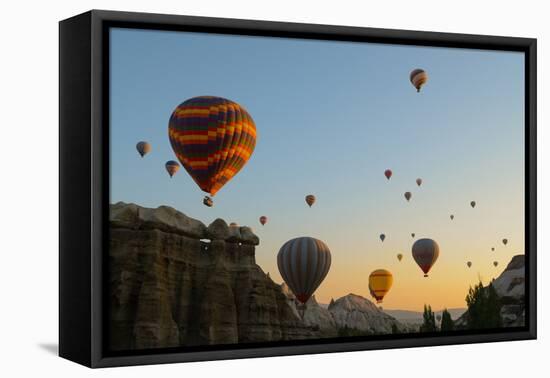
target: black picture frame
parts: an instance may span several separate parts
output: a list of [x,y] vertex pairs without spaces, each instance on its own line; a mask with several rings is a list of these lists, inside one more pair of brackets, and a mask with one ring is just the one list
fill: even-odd
[[[59,356],[90,367],[101,367],[304,354],[519,340],[536,339],[536,59],[536,39],[335,26],[228,19],[93,10],[60,22],[59,83],[60,166],[59,283]],[[478,332],[458,332],[444,336],[429,334],[406,336],[402,335],[362,338],[346,338],[262,345],[252,345],[191,349],[183,352],[178,349],[151,350],[125,354],[108,353],[104,341],[105,253],[108,240],[109,156],[109,54],[108,29],[113,26],[146,29],[191,31],[208,33],[383,43],[390,44],[449,47],[523,52],[525,57],[525,190],[526,326],[518,329],[485,330]]]

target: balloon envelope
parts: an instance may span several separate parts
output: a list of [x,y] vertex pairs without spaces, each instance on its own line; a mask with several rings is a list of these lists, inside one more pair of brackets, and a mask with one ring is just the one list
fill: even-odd
[[471,201],[470,204],[472,208],[475,208],[476,204],[476,202],[475,201]]
[[498,261],[494,261],[493,264],[496,268],[498,265]]
[[202,96],[189,99],[182,103],[173,111],[169,123],[169,139],[177,158],[202,191],[213,196],[242,169],[249,159],[254,150],[256,142],[256,127],[252,118],[244,108],[235,102],[220,97],[208,96]]
[[416,181],[417,185],[420,186],[421,186],[422,182],[422,179],[421,178],[417,178]]
[[175,161],[171,160],[165,163],[165,167],[170,177],[174,177],[172,176],[177,173],[180,167],[179,163]]
[[136,148],[139,154],[143,157],[148,153],[151,151],[151,146],[148,142],[144,141],[141,141],[136,144]]
[[403,256],[404,255],[400,253],[398,255],[397,253],[397,258],[400,262],[402,260]]
[[419,93],[422,87],[427,81],[428,80],[428,76],[426,72],[422,69],[414,69],[410,74],[410,81],[415,88]]
[[420,239],[415,242],[412,247],[412,254],[414,259],[424,273],[424,277],[428,277],[428,273],[437,260],[439,256],[439,247],[437,243],[433,240],[428,238],[423,238],[425,239]]
[[467,264],[468,267],[470,268],[472,266],[472,262],[468,261]]
[[384,241],[386,237],[385,234],[380,234],[380,236],[379,236],[382,242]]
[[331,255],[328,246],[323,242],[317,239],[310,237],[300,237],[288,241],[282,246],[277,255],[277,262],[279,271],[283,279],[299,301],[305,304],[322,282],[328,273],[331,265]]
[[454,219],[454,215],[451,214],[450,217],[451,221],[452,220]]
[[415,233],[411,233],[411,237],[414,238],[415,237]]
[[265,225],[267,222],[268,218],[266,216],[262,216],[259,218],[259,222],[263,225]]
[[508,242],[508,238],[507,240],[506,238],[502,240],[502,241],[505,246]]
[[388,170],[385,170],[384,174],[387,179],[389,180],[391,177],[393,173],[392,172],[390,169],[386,169]]
[[404,196],[408,202],[409,200],[410,202],[411,196],[412,198],[412,193],[410,192],[406,192],[405,191]]
[[310,208],[316,201],[316,197],[314,195],[310,194],[305,197],[305,200],[306,202],[309,206]]
[[377,303],[382,303],[385,296],[389,291],[393,283],[393,278],[392,274],[388,270],[382,269],[377,269],[370,274],[369,279],[369,289],[372,296],[376,299]]

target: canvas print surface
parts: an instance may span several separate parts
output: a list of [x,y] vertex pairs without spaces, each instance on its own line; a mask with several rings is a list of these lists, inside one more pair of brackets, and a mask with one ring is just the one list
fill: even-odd
[[525,128],[524,57],[523,53],[466,49],[112,28],[109,35],[110,207],[107,294],[107,344],[110,351],[255,345],[356,338],[444,335],[469,331],[509,330],[525,326]]

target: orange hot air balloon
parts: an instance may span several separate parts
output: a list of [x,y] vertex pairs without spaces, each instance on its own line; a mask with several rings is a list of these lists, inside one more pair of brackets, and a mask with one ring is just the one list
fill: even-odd
[[409,200],[410,202],[411,196],[412,198],[412,193],[410,192],[406,192],[405,191],[404,196],[408,202]]
[[420,187],[423,181],[421,178],[417,178],[416,181],[417,185]]
[[393,278],[392,274],[388,270],[382,269],[377,269],[370,274],[369,279],[369,290],[372,296],[376,299],[377,303],[383,303],[383,299],[389,291],[393,283]]
[[392,176],[393,172],[392,174],[392,170],[388,169],[386,170],[385,170],[384,174],[387,179],[389,180]]
[[424,277],[428,277],[428,273],[437,260],[439,255],[439,247],[437,243],[433,240],[428,238],[423,238],[425,239],[420,239],[415,242],[412,247],[412,254],[414,259],[424,273]]
[[404,255],[400,253],[398,255],[397,253],[397,258],[400,262],[402,260],[403,256]]
[[467,265],[469,269],[472,265],[472,262],[470,261],[469,262],[468,260]]
[[309,206],[310,208],[316,201],[316,197],[314,195],[310,194],[305,197],[305,201]]
[[263,225],[265,225],[267,222],[268,218],[266,216],[262,216],[259,218],[259,222]]
[[507,245],[508,241],[508,239],[504,238],[502,241],[503,244],[506,245]]
[[410,74],[410,81],[419,93],[424,84],[426,84],[428,77],[427,73],[422,69],[414,69]]
[[213,196],[244,167],[253,153],[256,143],[256,126],[251,116],[242,106],[232,101],[220,97],[208,96],[201,96],[189,99],[177,106],[170,118],[168,132],[171,146],[180,162],[201,190]]
[[142,158],[151,151],[151,144],[145,141],[141,141],[136,144],[136,148],[138,152]]
[[175,161],[171,160],[165,163],[165,167],[171,179],[173,176],[173,175],[177,173],[180,167],[179,163]]

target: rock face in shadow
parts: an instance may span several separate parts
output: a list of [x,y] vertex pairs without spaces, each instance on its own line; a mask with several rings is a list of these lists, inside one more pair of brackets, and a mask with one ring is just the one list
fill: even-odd
[[273,282],[255,262],[255,246],[260,241],[248,226],[233,230],[219,218],[207,227],[202,223],[166,206],[150,209],[131,204],[117,203],[110,208],[109,291],[109,345],[112,350],[123,350],[200,345],[263,342],[322,337],[319,328],[303,322],[288,302],[279,285]]

